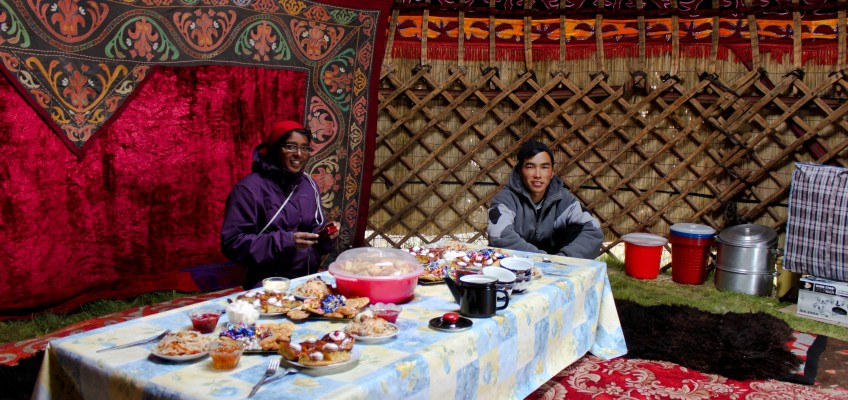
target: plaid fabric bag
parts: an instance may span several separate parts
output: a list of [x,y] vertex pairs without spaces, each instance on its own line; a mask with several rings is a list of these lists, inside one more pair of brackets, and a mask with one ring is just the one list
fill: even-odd
[[848,281],[848,169],[809,163],[796,163],[796,169],[793,173],[789,199],[786,241],[784,260],[784,269],[791,271],[841,281]]

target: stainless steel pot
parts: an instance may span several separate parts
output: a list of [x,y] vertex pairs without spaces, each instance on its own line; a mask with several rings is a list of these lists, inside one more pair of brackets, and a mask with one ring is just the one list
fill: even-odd
[[767,296],[771,295],[774,285],[776,259],[780,252],[776,247],[777,241],[777,235],[776,231],[765,226],[754,224],[745,224],[731,227],[722,231],[716,238],[717,248],[716,270],[714,280],[717,290],[730,291],[752,295]]

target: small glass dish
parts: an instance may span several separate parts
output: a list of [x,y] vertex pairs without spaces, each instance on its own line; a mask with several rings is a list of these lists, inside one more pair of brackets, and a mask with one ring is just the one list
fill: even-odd
[[369,306],[369,308],[375,317],[381,318],[393,324],[396,323],[397,319],[399,315],[402,310],[401,306],[391,303],[377,303]]
[[212,359],[213,367],[217,369],[234,369],[238,364],[245,347],[246,343],[227,337],[219,337],[210,344],[208,348],[208,352]]
[[214,331],[220,317],[223,313],[223,309],[216,307],[202,307],[188,311],[187,313],[192,323],[193,329],[201,333],[210,333]]
[[263,287],[266,293],[275,294],[284,294],[288,292],[290,285],[290,279],[283,277],[269,277],[262,280]]

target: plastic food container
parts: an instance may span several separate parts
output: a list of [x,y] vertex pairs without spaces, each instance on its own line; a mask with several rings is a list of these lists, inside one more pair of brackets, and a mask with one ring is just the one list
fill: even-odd
[[405,301],[411,298],[423,269],[421,265],[412,254],[404,250],[385,248],[363,247],[348,250],[340,254],[338,258],[329,267],[329,272],[335,277],[337,290],[346,297],[368,297],[371,303],[397,303]]
[[661,258],[663,247],[668,241],[664,238],[657,235],[646,233],[630,233],[622,236],[622,239],[625,243],[625,271],[627,275],[639,279],[653,279],[657,277],[659,273]]
[[706,278],[706,269],[710,253],[710,249],[715,240],[715,230],[707,225],[688,223],[678,223],[671,226],[669,241],[672,246],[672,281],[676,283],[699,285],[704,283]]

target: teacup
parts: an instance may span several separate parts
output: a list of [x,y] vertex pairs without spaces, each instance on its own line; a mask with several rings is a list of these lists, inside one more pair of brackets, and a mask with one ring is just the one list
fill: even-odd
[[528,259],[520,257],[507,257],[500,260],[500,266],[514,273],[516,277],[515,283],[513,286],[513,293],[522,293],[530,286],[530,282],[532,275],[533,262]]
[[497,286],[499,290],[500,289],[504,290],[511,295],[513,291],[514,285],[516,281],[516,275],[512,272],[504,268],[500,267],[484,267],[482,271],[484,275],[490,276],[498,278]]

